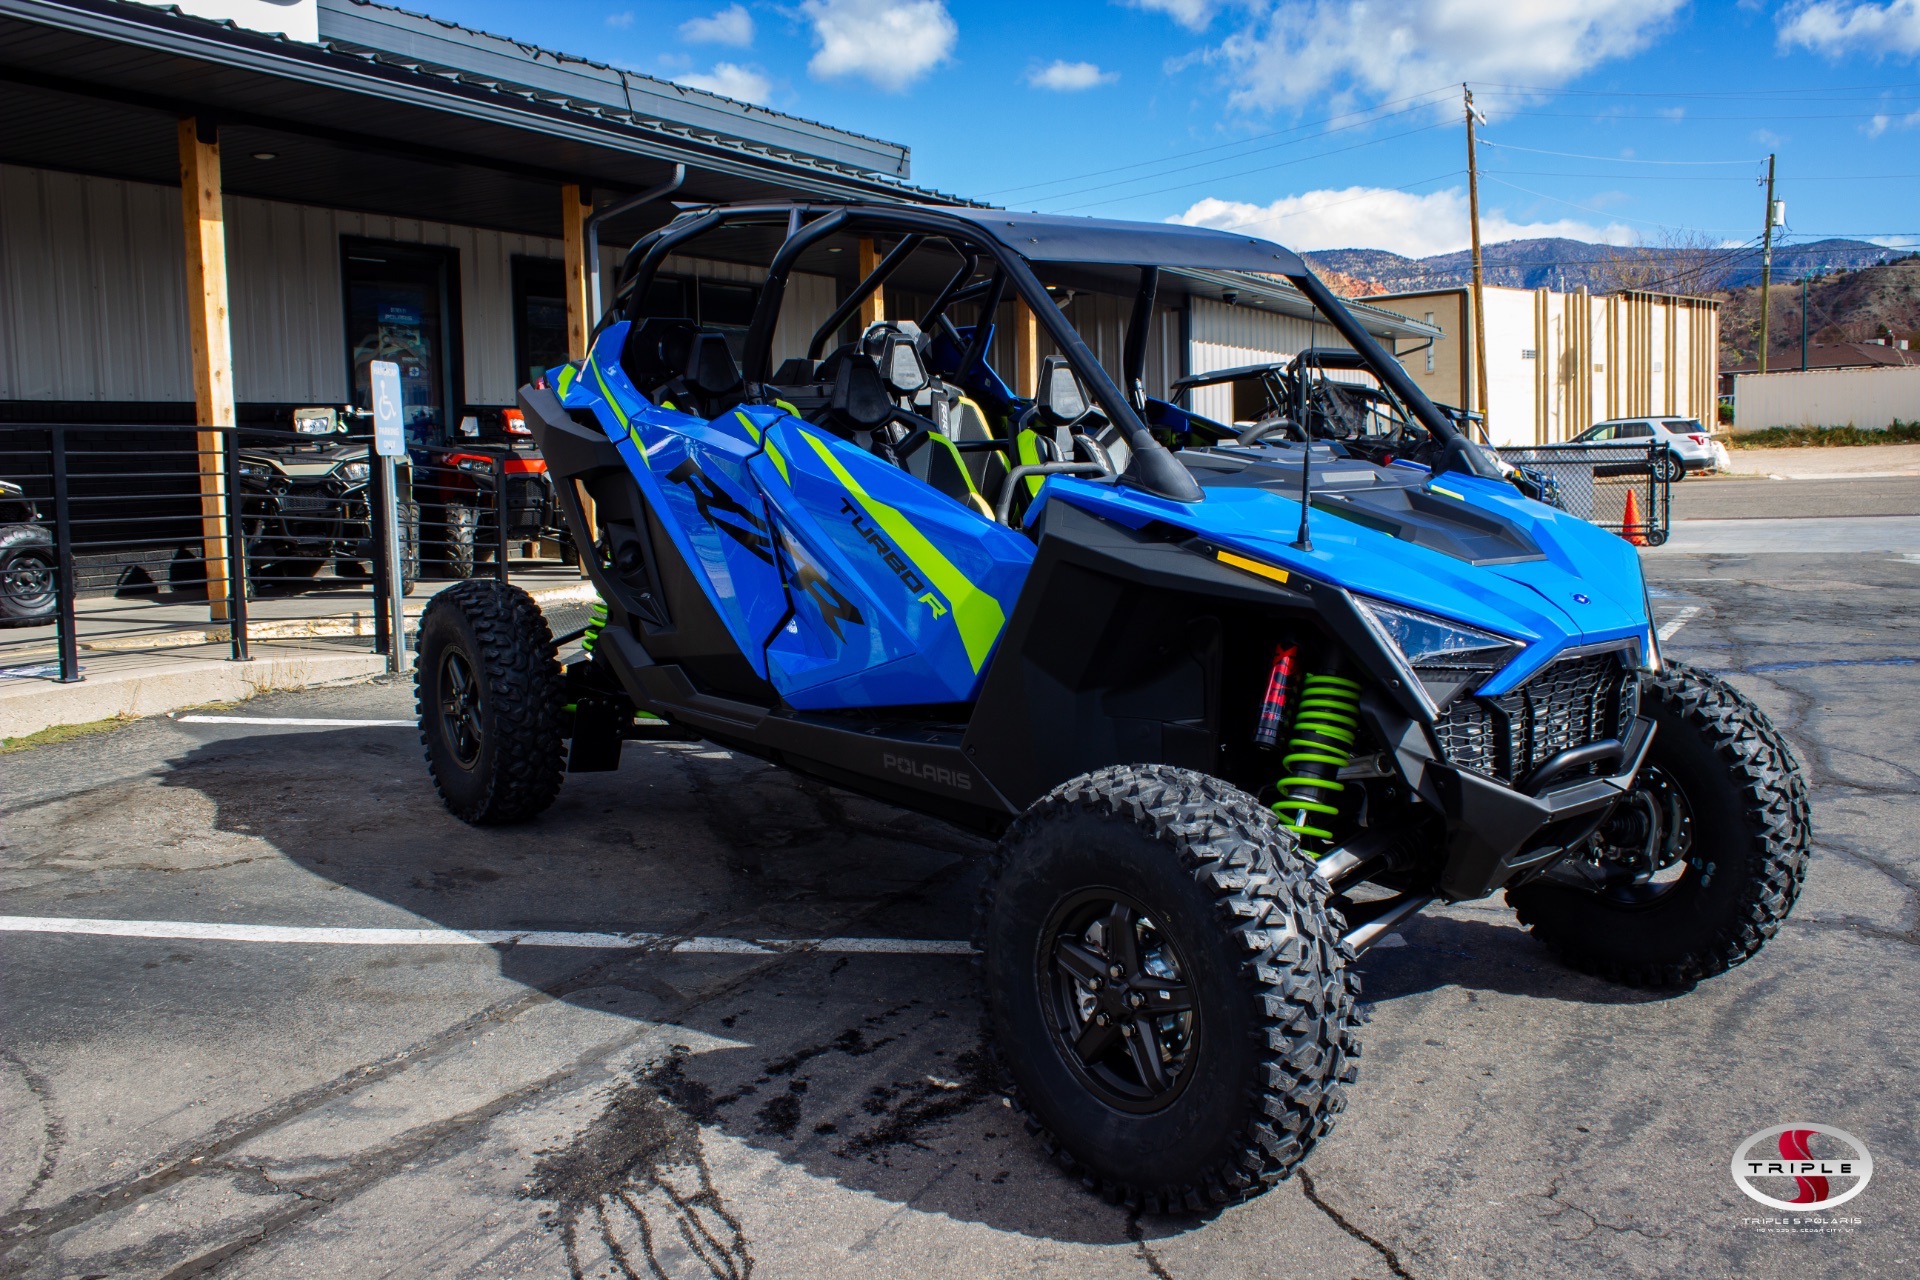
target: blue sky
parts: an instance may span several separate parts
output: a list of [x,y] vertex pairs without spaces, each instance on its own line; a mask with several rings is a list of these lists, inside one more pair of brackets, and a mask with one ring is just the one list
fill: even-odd
[[798,0],[790,5],[727,0],[547,0],[536,7],[504,0],[424,0],[432,15],[717,91],[912,146],[916,183],[1013,207],[1244,227],[1302,249],[1373,246],[1421,256],[1466,245],[1465,165],[1459,82],[1469,82],[1489,122],[1482,132],[1482,212],[1488,242],[1537,235],[1658,243],[1689,237],[1734,244],[1759,234],[1765,155],[1775,151],[1792,240],[1844,236],[1920,246],[1920,0],[1802,0],[1689,4],[1674,0],[1073,0]]

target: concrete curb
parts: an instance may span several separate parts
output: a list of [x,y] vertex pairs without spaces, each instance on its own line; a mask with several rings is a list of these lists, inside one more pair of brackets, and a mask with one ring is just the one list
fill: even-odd
[[[0,679],[0,739],[22,737],[51,728],[121,717],[136,718],[219,702],[242,701],[261,693],[364,680],[386,672],[386,658],[372,653],[343,653],[312,649],[255,647],[253,661],[230,662],[225,627],[200,633],[186,633],[202,643],[162,655],[143,645],[82,644],[84,680],[70,685],[42,679]],[[267,631],[291,632],[287,639],[336,635],[371,635],[370,618],[362,631],[357,615],[332,618],[290,620],[248,628],[255,642],[282,638]],[[590,582],[532,592],[542,607],[597,599]],[[103,652],[101,660],[86,659],[85,652]],[[177,644],[182,633],[171,633],[164,638]]]
[[307,651],[257,654],[251,662],[231,662],[223,646],[198,657],[184,657],[128,668],[89,671],[80,683],[61,684],[39,680],[0,682],[0,738],[19,738],[57,726],[81,724],[118,717],[142,717],[214,702],[241,701],[261,693],[367,679],[386,671],[385,657],[368,654],[332,654]]

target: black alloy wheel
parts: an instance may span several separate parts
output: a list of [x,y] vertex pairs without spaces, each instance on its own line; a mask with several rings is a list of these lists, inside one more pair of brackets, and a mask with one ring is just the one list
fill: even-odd
[[1042,937],[1046,954],[1035,972],[1048,989],[1041,994],[1058,1050],[1095,1096],[1118,1110],[1137,1113],[1158,1112],[1176,1099],[1192,1077],[1187,1068],[1196,1050],[1198,1017],[1177,949],[1138,901],[1118,890],[1102,888],[1072,894],[1060,903]]
[[484,692],[469,660],[460,649],[449,647],[443,651],[439,665],[439,707],[442,735],[455,761],[463,768],[471,769],[478,761],[484,736]]
[[1259,1193],[1287,1176],[1332,1125],[1356,1072],[1357,981],[1328,888],[1289,836],[1252,797],[1217,779],[1168,765],[1109,767],[1066,782],[1030,807],[1009,829],[991,858],[975,922],[991,1052],[1010,1100],[1060,1167],[1112,1200],[1149,1212],[1205,1212]]
[[1804,880],[1811,849],[1806,780],[1787,741],[1761,709],[1721,678],[1683,663],[1670,662],[1642,686],[1641,713],[1653,718],[1656,729],[1639,782],[1567,866],[1507,890],[1506,899],[1534,936],[1575,969],[1630,986],[1661,989],[1684,988],[1743,962],[1756,954],[1789,914]]
[[1675,890],[1688,870],[1688,858],[1693,846],[1693,813],[1691,804],[1672,775],[1655,763],[1644,767],[1633,791],[1612,812],[1592,839],[1595,859],[1608,878],[1599,894],[1615,904],[1629,908],[1648,906]]

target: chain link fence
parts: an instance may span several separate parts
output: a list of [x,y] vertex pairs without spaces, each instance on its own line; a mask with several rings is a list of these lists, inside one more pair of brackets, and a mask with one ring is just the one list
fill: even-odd
[[1671,482],[1680,465],[1665,443],[1611,442],[1502,447],[1496,451],[1511,466],[1534,474],[1543,484],[1548,501],[1569,513],[1632,540],[1655,546],[1665,543],[1669,534]]

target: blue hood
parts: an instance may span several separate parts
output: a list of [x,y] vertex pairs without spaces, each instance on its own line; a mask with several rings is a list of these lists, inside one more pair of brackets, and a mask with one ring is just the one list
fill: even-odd
[[[1294,547],[1301,513],[1299,501],[1269,487],[1209,484],[1201,472],[1205,500],[1191,504],[1167,501],[1134,489],[1062,477],[1052,479],[1042,500],[1063,501],[1135,529],[1153,521],[1182,527],[1216,545],[1346,589],[1512,637],[1526,647],[1481,690],[1494,695],[1508,691],[1567,649],[1610,641],[1639,640],[1645,650],[1651,643],[1641,567],[1634,546],[1607,531],[1525,497],[1505,483],[1451,472],[1426,479],[1416,487],[1437,499],[1433,507],[1459,502],[1464,517],[1481,524],[1490,516],[1536,548],[1538,555],[1477,564],[1364,524],[1313,502],[1310,552]],[[1393,484],[1412,477],[1392,475]]]

